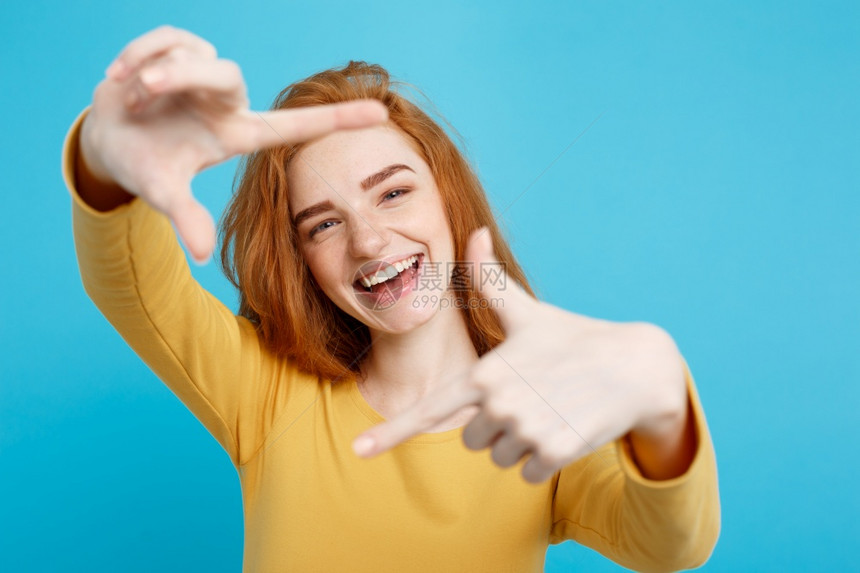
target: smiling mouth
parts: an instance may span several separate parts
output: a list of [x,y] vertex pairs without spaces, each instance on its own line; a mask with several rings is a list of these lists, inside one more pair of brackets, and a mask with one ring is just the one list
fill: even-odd
[[358,301],[363,305],[374,310],[381,310],[394,305],[399,299],[405,289],[415,284],[424,255],[417,253],[394,263],[379,261],[374,261],[363,266],[359,278],[353,282],[353,288]]
[[[417,271],[423,257],[424,256],[419,253],[392,264],[379,261],[365,265],[364,272],[360,278],[354,281],[353,285],[356,290],[370,293],[371,292],[382,290],[382,286],[389,282],[393,282],[395,278],[400,278],[403,282],[407,282],[401,279],[405,279],[411,278],[411,271]],[[388,284],[389,287],[394,285]]]

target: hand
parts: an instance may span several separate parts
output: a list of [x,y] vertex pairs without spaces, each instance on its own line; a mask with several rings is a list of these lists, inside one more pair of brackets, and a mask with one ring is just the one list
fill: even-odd
[[[499,300],[496,309],[506,333],[506,341],[484,355],[469,371],[456,376],[393,419],[369,429],[355,441],[367,436],[376,444],[365,456],[377,455],[430,428],[469,405],[478,405],[479,412],[463,430],[464,444],[474,451],[492,447],[491,458],[500,467],[510,467],[528,454],[532,454],[521,470],[524,479],[535,484],[546,480],[563,467],[631,431],[647,436],[664,435],[686,413],[687,397],[682,358],[671,337],[660,328],[647,323],[615,323],[572,313],[534,299],[511,279],[490,284],[484,280],[478,285],[484,298]],[[496,263],[488,231],[479,231],[471,236],[466,256],[476,271],[481,264]]]
[[250,110],[240,66],[229,60],[216,58],[216,49],[205,40],[187,31],[166,26],[146,33],[127,45],[107,70],[107,78],[96,87],[91,110],[81,128],[81,153],[85,164],[96,178],[106,183],[116,183],[169,217],[194,258],[199,261],[207,259],[215,248],[215,229],[211,215],[191,196],[191,179],[202,170],[239,154],[249,153],[263,148],[308,140],[338,129],[366,127],[385,121],[388,112],[380,102],[362,101],[300,109],[256,113]]

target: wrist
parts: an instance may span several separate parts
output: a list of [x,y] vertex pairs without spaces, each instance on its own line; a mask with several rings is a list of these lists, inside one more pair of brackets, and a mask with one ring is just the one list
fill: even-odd
[[98,211],[107,212],[133,200],[134,195],[128,192],[113,179],[98,163],[92,160],[95,154],[87,151],[90,134],[84,131],[88,129],[87,122],[90,116],[86,116],[78,136],[78,144],[75,148],[74,169],[74,175],[76,191],[79,197],[87,204]]
[[657,410],[634,426],[630,431],[641,437],[654,440],[660,440],[677,433],[679,428],[683,426],[687,416],[687,407],[688,397],[686,387],[682,387],[679,392],[672,388],[670,397],[660,400],[666,406]]
[[660,439],[675,432],[683,424],[687,414],[688,396],[683,358],[670,334],[661,328],[649,324],[650,328],[644,345],[652,361],[645,369],[649,375],[643,379],[645,394],[641,403],[643,409],[637,422],[631,427],[631,431],[640,436],[655,439]]
[[666,333],[654,348],[655,356],[664,357],[665,368],[660,368],[658,376],[651,379],[660,381],[651,383],[655,391],[646,415],[632,427],[627,436],[636,463],[646,478],[661,480],[676,477],[684,473],[689,466],[695,453],[695,439],[694,418],[691,411],[683,360],[673,340]]
[[119,186],[115,180],[97,159],[98,155],[93,148],[92,142],[93,138],[92,111],[90,111],[84,119],[82,123],[79,138],[78,152],[76,160],[76,165],[90,181],[106,187],[115,186]]
[[695,455],[696,445],[694,418],[691,411],[686,410],[682,418],[671,423],[667,421],[664,426],[657,430],[651,429],[643,431],[631,430],[626,437],[631,447],[633,459],[644,477],[654,480],[664,480],[678,477],[687,471]]

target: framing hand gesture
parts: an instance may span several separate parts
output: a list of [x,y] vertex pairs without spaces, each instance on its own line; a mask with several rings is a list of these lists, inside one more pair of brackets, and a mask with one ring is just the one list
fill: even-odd
[[[681,447],[687,424],[687,395],[682,357],[669,334],[651,323],[618,323],[586,317],[537,301],[511,280],[479,285],[483,296],[502,302],[496,309],[506,333],[506,341],[484,355],[469,371],[456,377],[394,418],[363,433],[353,444],[357,454],[369,457],[385,451],[447,419],[467,405],[479,405],[479,411],[462,433],[466,446],[474,450],[492,448],[492,460],[501,467],[510,467],[530,452],[531,456],[522,469],[523,478],[534,484],[547,480],[558,470],[630,431],[638,435],[640,444],[653,445],[658,454],[644,457],[659,459],[661,448],[665,456],[655,467],[666,468],[665,450]],[[479,229],[471,237],[465,256],[475,267],[495,261],[488,231]],[[360,444],[367,437],[374,443],[367,450]],[[675,467],[684,466],[684,459],[673,462]]]
[[211,215],[191,195],[191,180],[201,170],[240,154],[249,153],[263,148],[313,139],[335,130],[370,126],[387,120],[387,112],[379,102],[363,101],[301,109],[254,112],[250,110],[242,73],[235,62],[217,57],[215,48],[205,40],[185,30],[164,26],[144,34],[127,45],[106,71],[107,78],[96,87],[92,108],[84,122],[81,134],[81,154],[88,168],[97,179],[107,184],[114,183],[145,200],[154,208],[168,215],[194,258],[199,261],[206,260],[215,248],[215,229]]

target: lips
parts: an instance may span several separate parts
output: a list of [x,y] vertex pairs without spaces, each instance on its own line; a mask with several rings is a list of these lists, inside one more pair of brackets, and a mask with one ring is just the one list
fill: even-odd
[[[417,280],[418,272],[424,256],[421,252],[413,254],[388,257],[384,260],[371,261],[362,266],[356,274],[353,284],[353,289],[358,301],[365,307],[375,310],[381,310],[394,305],[407,289],[413,288]],[[408,262],[413,257],[415,261],[398,272],[395,266],[396,263]],[[370,280],[376,282],[368,287],[363,284]]]
[[[365,286],[360,283],[363,278],[369,279],[381,271],[400,273],[394,267],[396,263],[401,263],[413,257],[417,257],[419,265],[423,257],[423,253],[414,253],[412,254],[396,255],[382,259],[371,261],[363,265],[355,274],[353,280],[354,284],[358,283],[359,286]],[[413,262],[411,266],[415,266]]]

